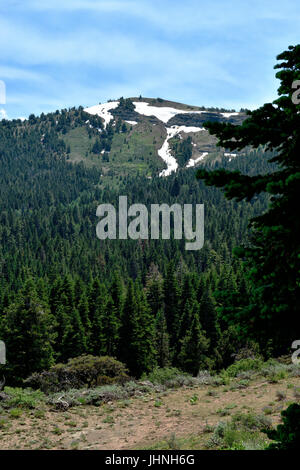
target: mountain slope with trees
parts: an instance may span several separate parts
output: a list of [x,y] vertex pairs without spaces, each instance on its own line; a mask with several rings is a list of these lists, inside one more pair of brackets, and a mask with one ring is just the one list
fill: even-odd
[[[219,189],[197,182],[194,169],[181,169],[167,178],[158,177],[158,162],[150,179],[147,172],[121,172],[112,166],[105,174],[103,162],[110,163],[114,146],[119,138],[121,158],[137,163],[127,137],[132,130],[122,118],[135,117],[131,100],[123,100],[114,109],[116,120],[104,124],[101,117],[76,108],[38,117],[31,115],[27,122],[3,120],[0,124],[0,268],[0,336],[7,344],[7,364],[4,371],[11,383],[19,383],[31,374],[82,355],[113,356],[126,364],[131,375],[138,377],[158,366],[174,366],[196,375],[199,369],[220,369],[229,365],[240,350],[258,351],[257,341],[265,356],[287,351],[291,330],[279,327],[283,312],[292,320],[298,307],[293,277],[297,270],[297,226],[290,201],[295,201],[297,177],[298,114],[283,95],[274,107],[266,105],[241,123],[218,119],[206,127],[219,137],[221,146],[232,151],[244,150],[232,159],[217,151],[201,162],[199,176],[211,184],[226,188],[227,194],[238,200],[226,200]],[[128,204],[141,203],[149,207],[154,203],[205,204],[205,245],[200,251],[185,251],[185,240],[98,240],[96,236],[96,207],[102,203],[110,203],[117,207],[119,195],[128,195]],[[190,156],[192,141],[172,142],[175,153],[184,164]],[[147,146],[150,131],[163,125],[150,116],[139,118],[149,131],[143,143]],[[254,260],[247,264],[232,255],[234,246],[245,245],[243,255]],[[254,218],[257,229],[255,243],[247,224]],[[284,76],[282,92],[286,93],[291,79]],[[282,133],[277,133],[278,119],[282,119]],[[182,104],[182,116],[188,116],[189,110]],[[154,100],[158,107],[167,103],[159,99]],[[221,115],[226,110],[207,110]],[[289,251],[284,251],[288,241]],[[269,123],[274,124],[271,133]]]

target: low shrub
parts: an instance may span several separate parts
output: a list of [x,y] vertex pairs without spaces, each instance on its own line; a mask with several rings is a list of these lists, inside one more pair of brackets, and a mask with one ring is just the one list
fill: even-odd
[[211,375],[211,373],[207,370],[200,370],[196,378],[196,383],[199,385],[211,385],[215,386],[224,385],[227,380],[224,377],[216,375]]
[[98,357],[89,355],[85,355],[79,357],[70,359],[66,364],[58,364],[54,366],[48,371],[44,371],[40,373],[35,373],[25,380],[25,384],[30,386],[35,389],[39,389],[46,393],[86,387],[89,388],[101,385],[112,384],[121,384],[129,380],[128,372],[124,364],[109,356],[102,356]]
[[20,408],[33,409],[45,401],[45,397],[44,393],[38,390],[33,390],[29,388],[21,389],[23,388],[17,388],[5,387],[4,391],[7,396],[2,405],[6,408]]
[[293,392],[294,396],[296,400],[300,400],[300,388],[298,387],[294,387]]
[[165,387],[170,388],[176,388],[184,386],[191,386],[198,385],[198,381],[197,378],[187,374],[183,374],[176,376],[176,377],[165,382]]
[[296,377],[300,376],[300,367],[294,364],[287,364],[274,359],[270,359],[264,363],[260,358],[248,358],[246,359],[242,359],[231,364],[226,370],[222,370],[219,376],[225,383],[229,381],[233,378],[239,378],[243,380],[249,380],[259,375],[267,378],[270,382],[275,383],[290,376],[292,377]]
[[239,349],[237,353],[233,355],[235,360],[235,362],[245,359],[262,359],[262,357],[259,352],[259,347],[257,343],[251,342],[244,347]]
[[197,379],[199,384],[202,384],[209,385],[211,382],[212,377],[209,371],[207,370],[199,370],[198,374],[197,375]]
[[213,448],[222,446],[226,428],[228,423],[221,421],[214,427],[212,436],[210,436],[210,437],[206,443],[206,447],[209,448]]
[[130,395],[135,395],[135,394],[139,395],[143,393],[148,393],[155,390],[156,391],[160,391],[158,392],[165,390],[165,387],[159,385],[155,386],[152,382],[148,381],[137,381],[131,380],[133,381],[126,382],[126,384],[124,384],[124,387],[129,394]]
[[224,440],[224,449],[231,450],[263,450],[266,445],[265,439],[261,436],[259,432],[255,431],[251,431],[235,429],[230,426],[229,425],[225,431]]
[[58,409],[66,409],[73,406],[82,405],[91,405],[98,406],[104,403],[110,402],[110,401],[123,399],[128,397],[129,394],[124,387],[117,385],[108,385],[106,386],[98,387],[91,389],[81,389],[83,390],[72,389],[68,390],[63,393],[56,393],[50,396],[47,400],[49,404],[54,405]]
[[232,378],[236,377],[242,373],[248,372],[251,371],[260,371],[262,368],[264,363],[261,359],[257,358],[251,359],[253,358],[249,358],[245,359],[242,359],[232,364],[226,369],[225,373],[228,377]]
[[196,377],[184,372],[174,367],[165,368],[161,368],[157,367],[151,372],[146,375],[144,374],[141,379],[156,385],[160,385],[166,388],[175,388],[185,386],[208,385],[216,385],[214,386],[222,385],[226,382],[224,378],[216,375],[212,376],[209,371],[205,370],[201,370]]
[[276,396],[278,401],[285,400],[287,395],[286,394],[284,391],[280,390],[279,390],[277,391],[276,392]]
[[300,377],[300,366],[295,364],[294,363],[291,367],[290,365],[290,373],[291,377]]
[[167,385],[171,381],[176,381],[180,382],[181,381],[185,378],[192,377],[188,375],[190,374],[185,373],[174,367],[167,367],[163,368],[157,367],[156,368],[146,375],[147,374],[143,374],[142,379],[143,380],[147,380],[155,384]]
[[206,446],[209,448],[216,448],[230,450],[255,450],[264,449],[266,446],[266,439],[262,438],[261,431],[264,429],[269,429],[271,425],[271,421],[263,415],[255,415],[251,413],[245,414],[241,413],[237,413],[232,416],[230,422],[226,422],[220,421],[214,428],[213,434],[207,442]]
[[247,380],[248,381],[253,378],[256,374],[257,372],[254,370],[251,370],[247,371],[239,372],[236,377],[239,379],[243,380]]
[[278,362],[278,361],[273,359],[269,359],[264,365],[261,371],[261,375],[262,375],[268,379],[271,383],[276,383],[280,380],[287,378],[291,373],[293,369],[293,364],[287,365],[283,363]]
[[237,426],[241,426],[245,429],[252,430],[259,430],[266,429],[271,427],[271,420],[264,415],[262,414],[245,413],[237,412],[239,413],[236,413],[232,416],[232,420],[233,424]]
[[11,408],[9,412],[9,416],[14,419],[17,419],[21,417],[23,413],[22,410],[23,409],[17,408]]
[[116,385],[108,385],[87,389],[88,388],[80,389],[70,389],[59,393],[57,392],[50,395],[47,400],[47,403],[54,406],[58,410],[65,410],[72,406],[85,405],[92,405],[96,406],[113,401],[125,400],[133,396],[140,396],[148,393],[154,390],[159,391],[161,386],[157,387],[150,383],[149,384],[141,382],[129,381],[122,385],[114,384]]

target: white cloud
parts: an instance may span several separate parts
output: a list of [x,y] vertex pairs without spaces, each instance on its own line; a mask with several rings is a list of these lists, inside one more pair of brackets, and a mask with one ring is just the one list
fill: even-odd
[[[8,11],[0,17],[1,40],[0,45],[1,62],[0,79],[24,81],[14,88],[9,86],[8,103],[11,107],[7,110],[11,116],[13,105],[15,115],[44,111],[81,104],[87,106],[122,96],[159,96],[192,104],[217,105],[227,107],[251,106],[252,103],[266,101],[265,96],[271,96],[275,86],[273,66],[276,54],[283,50],[282,43],[290,44],[298,31],[299,13],[296,0],[286,0],[284,5],[277,0],[253,0],[246,2],[231,0],[224,5],[224,1],[187,0],[183,2],[178,0],[124,0],[120,1],[82,0],[16,0],[9,2]],[[283,24],[287,26],[277,31],[276,27]],[[258,76],[265,79],[257,80]]]
[[230,52],[223,52],[221,58],[218,50],[213,44],[197,45],[192,49],[188,50],[183,46],[158,39],[140,41],[138,37],[116,33],[112,35],[99,30],[83,28],[79,31],[67,32],[63,35],[40,32],[35,29],[15,24],[13,28],[9,20],[1,19],[0,28],[3,33],[3,39],[0,44],[0,51],[2,60],[7,60],[11,57],[21,64],[19,69],[10,67],[3,68],[3,72],[8,76],[17,77],[19,71],[21,79],[46,79],[48,78],[25,69],[37,65],[53,65],[57,67],[75,66],[81,67],[84,73],[87,66],[96,67],[100,70],[98,71],[117,68],[128,79],[139,80],[139,76],[143,75],[144,85],[147,89],[147,81],[157,80],[157,83],[174,83],[182,82],[187,83],[205,79],[210,80],[221,78],[229,83],[236,83],[235,77],[226,70],[226,64],[231,58]]
[[[120,1],[78,0],[64,0],[63,2],[59,0],[53,0],[50,2],[47,0],[27,0],[26,4],[26,8],[30,7],[29,8],[43,11],[48,10],[65,11],[86,10],[99,11],[101,12],[106,11],[111,12],[115,11],[130,10],[138,4],[132,1]],[[18,3],[22,8],[23,1]]]
[[66,12],[83,11],[96,13],[117,13],[142,19],[167,31],[198,31],[204,29],[231,27],[241,28],[257,23],[261,20],[290,20],[295,21],[300,18],[298,2],[294,0],[287,0],[283,3],[275,0],[253,0],[245,2],[238,0],[232,0],[224,5],[224,0],[216,0],[212,3],[205,0],[171,0],[167,1],[153,0],[110,1],[104,0],[50,0],[27,0],[26,4],[22,1],[18,5],[27,9],[29,8],[39,11],[47,11]]
[[8,119],[8,116],[6,110],[2,108],[1,110],[0,108],[0,120],[3,119]]
[[0,65],[0,78],[2,79],[25,80],[39,81],[46,77],[41,74],[37,73],[30,70],[27,70],[21,67],[5,66]]

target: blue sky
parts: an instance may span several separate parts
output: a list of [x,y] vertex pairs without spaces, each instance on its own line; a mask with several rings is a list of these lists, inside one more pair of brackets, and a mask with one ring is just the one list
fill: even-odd
[[183,0],[123,0],[119,1],[85,0],[0,0],[0,79],[6,83],[6,104],[0,104],[0,113],[10,118],[25,116],[78,105],[92,105],[122,96],[134,96],[161,97],[190,104],[234,108],[246,107],[253,108],[275,99],[278,83],[274,76],[275,56],[290,45],[300,43],[300,10],[298,0]]

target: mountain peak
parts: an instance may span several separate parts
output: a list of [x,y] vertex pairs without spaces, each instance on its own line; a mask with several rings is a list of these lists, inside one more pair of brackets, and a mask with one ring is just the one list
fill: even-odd
[[[123,97],[117,100],[85,108],[84,111],[92,115],[100,116],[104,122],[104,129],[117,118],[121,119],[133,126],[146,120],[151,118],[152,125],[160,124],[166,136],[161,147],[157,149],[157,153],[168,166],[160,172],[160,176],[167,176],[178,169],[179,166],[170,146],[169,141],[177,136],[182,139],[185,134],[191,133],[196,134],[200,132],[208,135],[207,131],[203,127],[203,123],[208,120],[230,122],[234,124],[240,124],[245,117],[245,114],[230,110],[214,108],[197,107],[169,101],[158,98],[130,98],[124,99]],[[187,167],[193,167],[209,155],[207,148],[198,148],[198,155],[197,152],[197,144],[190,139],[189,144],[191,148],[189,149],[190,157],[185,163]]]

